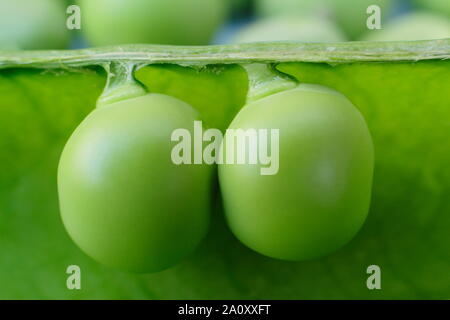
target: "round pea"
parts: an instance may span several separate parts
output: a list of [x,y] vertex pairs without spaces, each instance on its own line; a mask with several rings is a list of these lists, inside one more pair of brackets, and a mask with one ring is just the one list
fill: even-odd
[[195,249],[205,235],[209,224],[211,167],[204,165],[175,165],[171,159],[171,134],[174,129],[185,128],[192,131],[193,121],[198,119],[198,113],[184,102],[168,96],[159,94],[148,94],[97,108],[80,124],[68,141],[61,156],[58,171],[58,188],[62,220],[70,236],[83,251],[96,260],[108,266],[135,272],[156,272],[173,266]]
[[219,27],[226,17],[228,6],[224,0],[104,0],[79,0],[83,15],[84,23],[83,30],[90,43],[95,46],[137,43],[169,44],[174,45],[203,45],[208,44]]
[[70,39],[69,32],[66,26],[66,7],[62,1],[48,0],[0,0],[0,49],[28,50],[47,49],[63,49],[67,48]]
[[[226,218],[233,233],[246,246],[264,255],[279,259],[297,261],[317,258],[333,252],[349,242],[361,228],[368,213],[371,194],[374,154],[370,133],[362,116],[352,103],[340,93],[319,85],[302,84],[293,89],[274,94],[251,103],[244,107],[230,125],[231,129],[246,129],[279,130],[279,168],[277,174],[261,175],[261,169],[267,165],[259,164],[219,164],[219,179],[224,202]],[[227,144],[230,138],[226,135],[222,143]],[[270,145],[277,142],[270,140]]]

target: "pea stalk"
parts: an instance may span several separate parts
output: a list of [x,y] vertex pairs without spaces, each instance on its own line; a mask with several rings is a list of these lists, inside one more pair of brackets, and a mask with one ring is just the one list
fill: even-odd
[[249,91],[247,95],[247,102],[251,102],[282,91],[292,89],[298,85],[297,81],[289,76],[280,72],[275,69],[274,65],[270,64],[261,64],[257,63],[255,64],[244,64],[243,66],[247,72],[249,80]]

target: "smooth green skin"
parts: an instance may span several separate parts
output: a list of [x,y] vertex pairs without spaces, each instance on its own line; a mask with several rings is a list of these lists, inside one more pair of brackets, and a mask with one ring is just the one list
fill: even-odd
[[291,41],[314,42],[337,42],[346,41],[346,36],[341,32],[337,26],[330,21],[316,17],[291,16],[287,17],[278,17],[262,19],[251,24],[240,30],[232,39],[232,43],[245,43],[267,41]]
[[366,218],[369,209],[374,161],[373,143],[368,129],[362,116],[352,103],[342,95],[323,86],[303,84],[296,88],[269,96],[251,103],[243,108],[231,124],[230,128],[280,129],[280,140],[279,171],[277,175],[266,176],[260,175],[260,165],[219,165],[219,177],[228,224],[234,234],[243,244],[264,255],[278,259],[298,261],[321,257],[337,250],[350,241],[360,229]]
[[311,16],[315,14],[323,16],[327,16],[338,24],[347,34],[351,39],[355,39],[367,30],[366,22],[368,17],[366,10],[371,5],[376,5],[380,6],[382,14],[382,22],[384,22],[389,14],[392,6],[392,0],[258,0],[257,5],[257,10],[261,16],[283,16],[295,14],[302,14]]
[[229,7],[224,0],[99,0],[79,0],[83,15],[84,23],[83,30],[91,45],[96,46],[141,43],[180,45],[204,45],[210,42],[214,34],[225,18]]
[[21,49],[25,50],[46,49],[66,49],[69,44],[70,33],[66,26],[66,6],[61,0],[0,0],[0,49]]
[[387,24],[380,30],[372,30],[367,32],[361,40],[370,41],[397,41],[420,40],[443,39],[450,38],[450,19],[444,16],[427,12],[414,12],[398,18]]
[[419,7],[432,10],[437,13],[447,14],[450,18],[450,1],[446,0],[413,0],[413,2],[419,6]]
[[180,128],[193,129],[193,121],[198,119],[198,113],[187,104],[177,99],[162,94],[149,94],[144,96],[115,103],[95,109],[78,127],[68,141],[61,156],[58,171],[58,188],[62,220],[70,236],[83,251],[102,264],[124,270],[135,272],[156,272],[173,266],[194,250],[206,234],[209,222],[211,167],[204,165],[174,165],[171,160],[171,151],[173,144],[170,139],[173,130]]

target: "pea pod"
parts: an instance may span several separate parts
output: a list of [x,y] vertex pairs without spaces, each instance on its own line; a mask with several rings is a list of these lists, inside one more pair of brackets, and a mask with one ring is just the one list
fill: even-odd
[[[70,51],[24,51],[0,52],[0,85],[2,96],[0,100],[1,202],[0,299],[269,299],[447,299],[450,287],[446,277],[449,268],[450,220],[449,209],[450,181],[448,132],[448,101],[450,44],[448,40],[406,42],[282,43],[203,47],[175,47],[138,45]],[[312,83],[335,89],[344,94],[362,113],[370,129],[376,152],[376,162],[370,212],[363,227],[349,245],[326,257],[312,261],[288,262],[267,258],[246,248],[237,241],[224,222],[221,202],[215,207],[210,232],[198,250],[177,267],[156,274],[143,276],[112,270],[95,263],[78,249],[62,228],[56,193],[56,169],[63,146],[73,131],[92,110],[104,87],[107,73],[99,66],[115,62],[134,63],[141,66],[134,76],[153,92],[176,97],[194,107],[208,126],[225,129],[243,105],[248,86],[247,75],[239,64],[270,63],[278,70],[305,83]],[[368,265],[380,265],[382,290],[368,290],[366,285]],[[81,267],[81,290],[68,290],[66,268],[72,265]],[[273,91],[273,95],[296,88],[295,84]],[[129,101],[147,94],[137,91],[124,100]],[[107,108],[113,101],[105,99],[96,111]]]

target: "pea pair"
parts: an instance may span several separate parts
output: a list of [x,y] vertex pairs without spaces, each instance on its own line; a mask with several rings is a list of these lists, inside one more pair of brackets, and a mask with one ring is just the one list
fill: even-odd
[[[215,169],[209,165],[176,165],[171,160],[170,133],[179,128],[191,128],[194,121],[202,120],[200,114],[189,105],[170,96],[158,94],[143,94],[138,96],[107,104],[97,108],[81,123],[70,138],[62,154],[58,171],[58,184],[62,219],[69,234],[81,249],[101,263],[121,269],[137,272],[155,272],[173,266],[194,250],[206,235],[209,223],[211,190]],[[254,250],[270,257],[295,261],[315,258],[335,251],[353,238],[364,222],[369,207],[373,166],[373,147],[369,132],[362,116],[347,98],[339,93],[321,86],[295,83],[275,76],[262,75],[250,75],[251,86],[249,102],[236,116],[229,128],[238,129],[279,129],[279,171],[274,175],[260,175],[260,165],[248,164],[219,164],[219,179],[228,224],[238,239]]]

